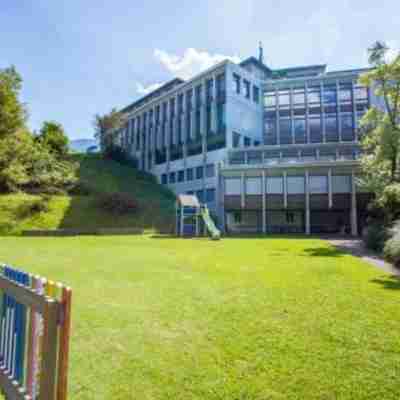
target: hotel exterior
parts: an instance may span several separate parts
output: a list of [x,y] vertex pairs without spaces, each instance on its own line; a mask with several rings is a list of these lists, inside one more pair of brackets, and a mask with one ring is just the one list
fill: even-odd
[[155,174],[161,184],[166,185],[177,194],[196,194],[201,203],[206,203],[216,217],[218,226],[226,233],[254,232],[263,233],[346,233],[357,236],[365,223],[366,206],[371,196],[358,190],[355,180],[359,170],[360,147],[358,140],[359,121],[370,105],[381,103],[368,89],[358,84],[358,76],[367,70],[328,71],[326,65],[319,65],[273,70],[264,65],[261,50],[259,58],[251,57],[237,65],[227,60],[186,81],[175,79],[123,109],[128,121],[118,133],[116,140],[137,162],[139,169]]

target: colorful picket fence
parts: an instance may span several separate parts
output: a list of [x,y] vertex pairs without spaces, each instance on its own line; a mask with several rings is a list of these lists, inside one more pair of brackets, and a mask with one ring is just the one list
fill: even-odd
[[7,400],[65,400],[67,396],[68,361],[71,315],[71,289],[65,286],[19,270],[6,265],[0,265],[0,289],[1,293],[0,322],[0,388]]

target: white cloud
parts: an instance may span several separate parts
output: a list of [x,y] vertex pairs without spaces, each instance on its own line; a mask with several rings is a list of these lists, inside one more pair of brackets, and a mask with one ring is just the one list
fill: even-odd
[[166,51],[158,49],[154,49],[154,55],[163,66],[176,77],[184,79],[188,79],[222,61],[227,59],[236,63],[240,62],[240,58],[237,56],[229,56],[218,54],[211,54],[206,51],[202,51],[191,48],[187,48],[184,52],[182,56],[171,54]]
[[138,82],[136,84],[136,92],[141,95],[145,95],[157,89],[163,85],[163,83],[156,83],[145,86],[142,84]]

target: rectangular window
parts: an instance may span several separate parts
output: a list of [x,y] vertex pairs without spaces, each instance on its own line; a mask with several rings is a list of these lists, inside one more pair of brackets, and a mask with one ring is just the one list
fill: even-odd
[[323,90],[324,102],[324,104],[336,104],[337,99],[337,95],[336,86],[325,86]]
[[183,182],[184,180],[184,170],[180,170],[179,172],[178,170],[178,182]]
[[350,193],[351,191],[351,176],[345,175],[333,175],[332,178],[332,192],[335,193]]
[[192,109],[192,105],[193,89],[189,89],[186,93],[186,111],[188,112]]
[[195,89],[195,100],[196,108],[202,107],[201,106],[201,95],[202,87],[201,85],[197,85]]
[[170,172],[169,177],[169,183],[175,183],[176,179],[176,173],[174,172]]
[[206,177],[209,178],[214,177],[215,175],[215,165],[213,164],[207,164],[206,167]]
[[225,95],[225,86],[226,88],[225,79],[225,74],[223,73],[219,75],[218,75],[216,79],[216,82],[217,96],[220,101],[224,99],[221,98]]
[[253,86],[253,101],[258,104],[259,103],[260,91],[258,87],[257,86]]
[[196,168],[196,179],[202,179],[204,174],[203,167],[204,166],[199,166],[197,167]]
[[253,178],[246,178],[245,184],[246,186],[246,194],[251,195],[258,195],[262,194],[262,181],[261,177],[257,177]]
[[312,87],[308,88],[308,97],[307,99],[309,104],[319,105],[321,101],[320,92],[320,88],[318,87]]
[[264,140],[266,145],[273,145],[277,144],[277,137],[276,120],[274,119],[272,120],[266,120],[265,123],[265,138]]
[[272,94],[267,94],[264,98],[265,107],[276,107],[276,96],[273,92]]
[[303,176],[288,176],[287,179],[287,193],[290,194],[304,194],[305,192],[305,177]]
[[178,113],[179,115],[182,114],[183,110],[183,94],[179,94],[178,97]]
[[352,100],[352,86],[351,82],[342,82],[344,83],[340,83],[339,90],[339,100],[341,104],[350,103]]
[[233,72],[234,88],[235,93],[240,94],[241,90],[241,77],[238,75],[234,73]]
[[193,179],[193,168],[188,168],[186,172],[187,176],[186,175],[187,181],[192,181]]
[[244,85],[244,87],[245,93],[244,91],[245,98],[250,99],[250,82],[244,79],[243,81]]
[[305,119],[295,119],[294,122],[294,127],[295,141],[296,145],[298,143],[306,143],[306,123]]
[[293,101],[294,105],[304,105],[305,103],[305,94],[304,90],[296,89],[294,92],[293,97]]
[[313,143],[321,143],[322,141],[322,132],[321,119],[322,118],[319,117],[315,118],[310,118],[309,120],[310,134],[310,141]]
[[289,92],[280,92],[279,95],[279,106],[282,107],[288,107],[290,104],[290,96]]
[[225,181],[225,194],[228,195],[240,195],[241,193],[241,179],[239,178],[226,178]]
[[291,144],[292,142],[291,122],[291,120],[289,119],[281,119],[279,120],[280,136],[280,143],[283,144]]
[[352,141],[355,139],[353,121],[353,115],[351,114],[342,114],[341,117],[341,132],[342,140],[345,141]]
[[167,183],[167,173],[166,175],[165,173],[161,175],[161,183],[164,185],[168,184]]
[[212,100],[213,81],[213,79],[212,78],[206,81],[206,97],[207,103],[211,102]]
[[267,177],[267,187],[266,189],[268,194],[283,194],[283,177],[279,177]]
[[328,192],[328,180],[327,176],[310,176],[309,179],[309,189],[311,194],[323,194]]
[[235,132],[233,132],[233,148],[235,148],[239,147],[240,143],[240,139],[241,135],[239,133]]
[[366,87],[359,86],[355,87],[355,100],[358,102],[364,102],[368,101],[368,88]]
[[217,124],[218,134],[221,134],[225,132],[225,104],[221,103],[220,102],[217,106]]
[[251,139],[248,137],[244,137],[244,147],[250,147],[251,145]]
[[203,203],[204,201],[204,194],[203,190],[198,190],[197,192],[196,190],[196,195],[200,203]]
[[325,121],[326,141],[329,142],[338,142],[339,138],[338,131],[337,117],[336,114],[334,115],[326,115],[325,117]]
[[216,202],[215,201],[215,195],[216,193],[215,188],[210,188],[206,189],[206,197],[205,201],[208,203]]

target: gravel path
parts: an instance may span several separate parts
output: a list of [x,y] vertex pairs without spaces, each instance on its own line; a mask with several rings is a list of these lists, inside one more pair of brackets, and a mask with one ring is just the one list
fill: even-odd
[[364,243],[359,239],[347,239],[331,238],[327,239],[332,245],[339,249],[351,254],[364,260],[383,270],[396,276],[400,277],[400,270],[396,269],[390,264],[384,261],[380,256],[365,248]]

